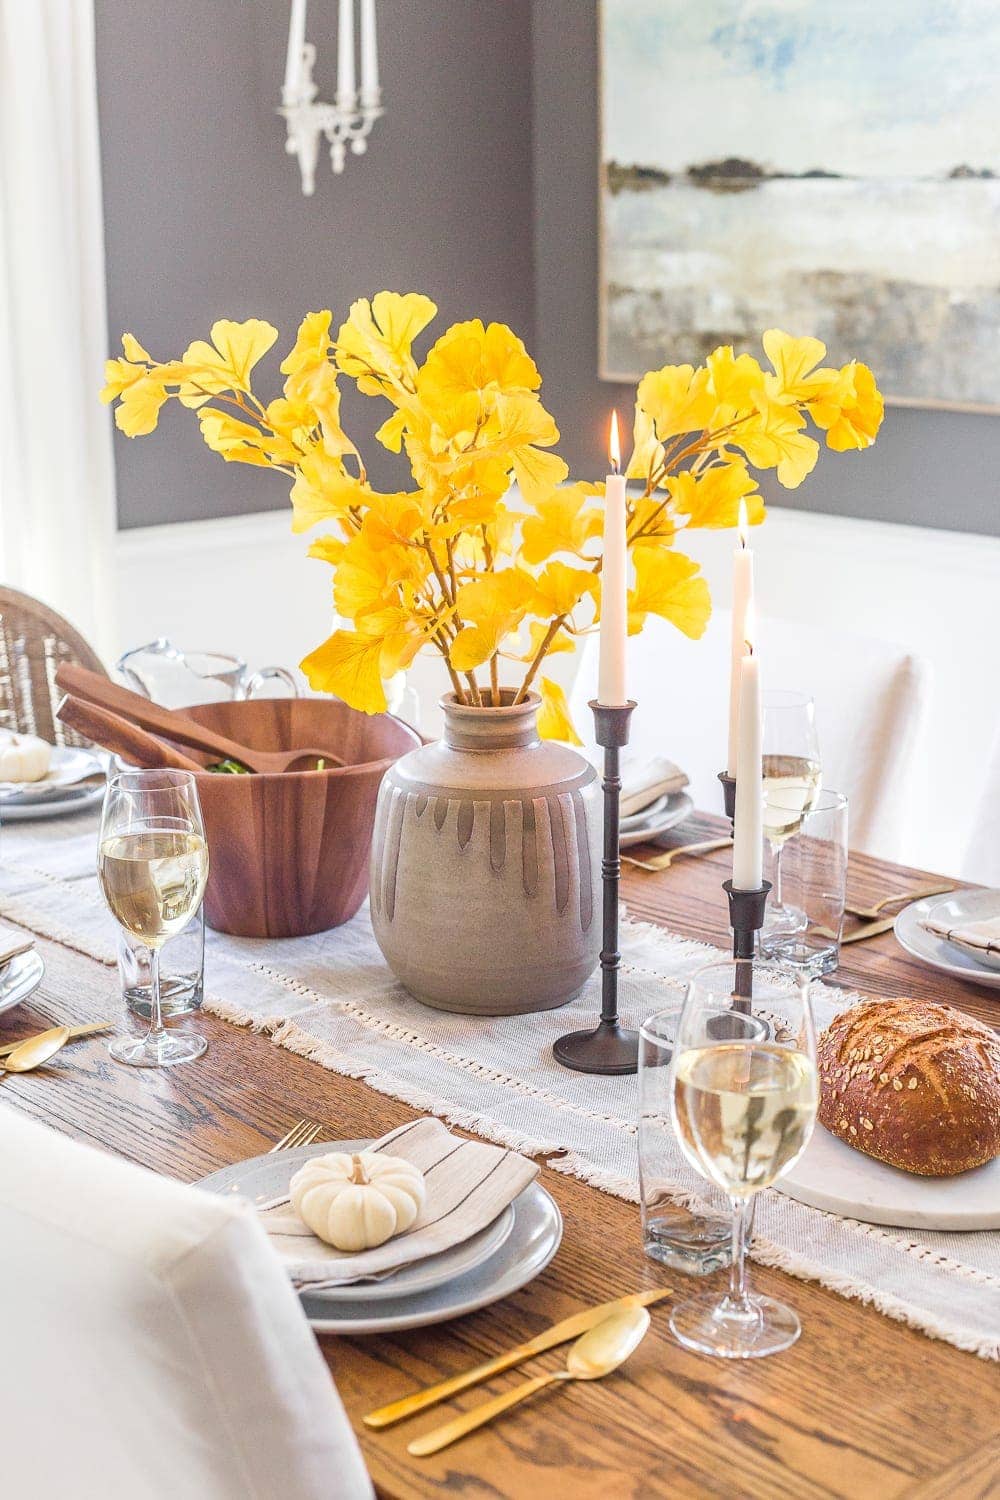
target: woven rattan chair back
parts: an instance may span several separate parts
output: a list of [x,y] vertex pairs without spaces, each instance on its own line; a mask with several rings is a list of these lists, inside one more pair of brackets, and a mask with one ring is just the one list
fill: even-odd
[[97,653],[71,625],[56,612],[30,596],[9,588],[0,587],[0,727],[22,733],[35,734],[56,745],[77,745],[89,743],[57,720],[54,713],[62,695],[54,680],[57,669],[64,662],[74,662],[107,675]]

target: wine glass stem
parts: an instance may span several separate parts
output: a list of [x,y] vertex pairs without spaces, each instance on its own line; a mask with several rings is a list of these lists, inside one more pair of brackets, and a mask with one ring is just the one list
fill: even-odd
[[782,894],[782,863],[783,843],[772,844],[773,856],[773,863],[774,887],[772,899],[772,909],[780,911],[783,907]]
[[164,1031],[161,1003],[160,980],[160,946],[150,947],[150,980],[151,996],[149,1037],[160,1036]]
[[747,1290],[745,1261],[747,1234],[747,1221],[753,1198],[744,1199],[735,1196],[731,1199],[732,1217],[732,1252],[728,1300],[728,1312],[745,1315],[751,1311]]

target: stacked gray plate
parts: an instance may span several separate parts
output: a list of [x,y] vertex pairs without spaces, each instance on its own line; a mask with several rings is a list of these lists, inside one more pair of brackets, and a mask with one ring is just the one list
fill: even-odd
[[686,819],[694,809],[693,799],[685,792],[665,794],[635,814],[620,819],[620,846],[624,848],[656,838]]
[[0,823],[49,818],[99,805],[103,798],[105,787],[104,764],[93,752],[77,747],[56,747],[53,751],[48,775],[40,781],[28,783],[0,783]]
[[[438,1323],[484,1307],[511,1294],[537,1276],[555,1255],[562,1237],[562,1219],[553,1198],[535,1181],[487,1228],[443,1253],[423,1260],[381,1280],[304,1294],[301,1301],[312,1326],[319,1332],[355,1335],[386,1332]],[[260,1206],[284,1195],[294,1171],[311,1157],[332,1152],[356,1152],[366,1149],[372,1141],[326,1142],[263,1155],[223,1169],[199,1181],[198,1186],[216,1193],[241,1196]]]

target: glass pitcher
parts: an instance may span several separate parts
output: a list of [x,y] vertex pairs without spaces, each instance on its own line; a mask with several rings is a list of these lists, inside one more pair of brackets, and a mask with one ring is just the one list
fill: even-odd
[[[292,674],[281,667],[270,666],[251,673],[246,664],[238,658],[224,653],[199,651],[184,652],[162,637],[150,643],[128,651],[116,662],[116,669],[127,686],[166,707],[177,708],[203,703],[251,698],[257,696],[298,696],[298,687]],[[278,694],[263,691],[270,682],[280,682],[283,690]]]

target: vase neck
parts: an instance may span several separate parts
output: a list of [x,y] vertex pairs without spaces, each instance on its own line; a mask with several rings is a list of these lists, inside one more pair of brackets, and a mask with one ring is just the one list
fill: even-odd
[[445,716],[444,741],[451,748],[470,751],[494,751],[525,747],[537,744],[539,739],[536,720],[541,698],[535,693],[528,693],[522,703],[513,704],[514,691],[505,688],[501,692],[502,704],[498,707],[475,707],[458,704],[451,693],[440,701]]

